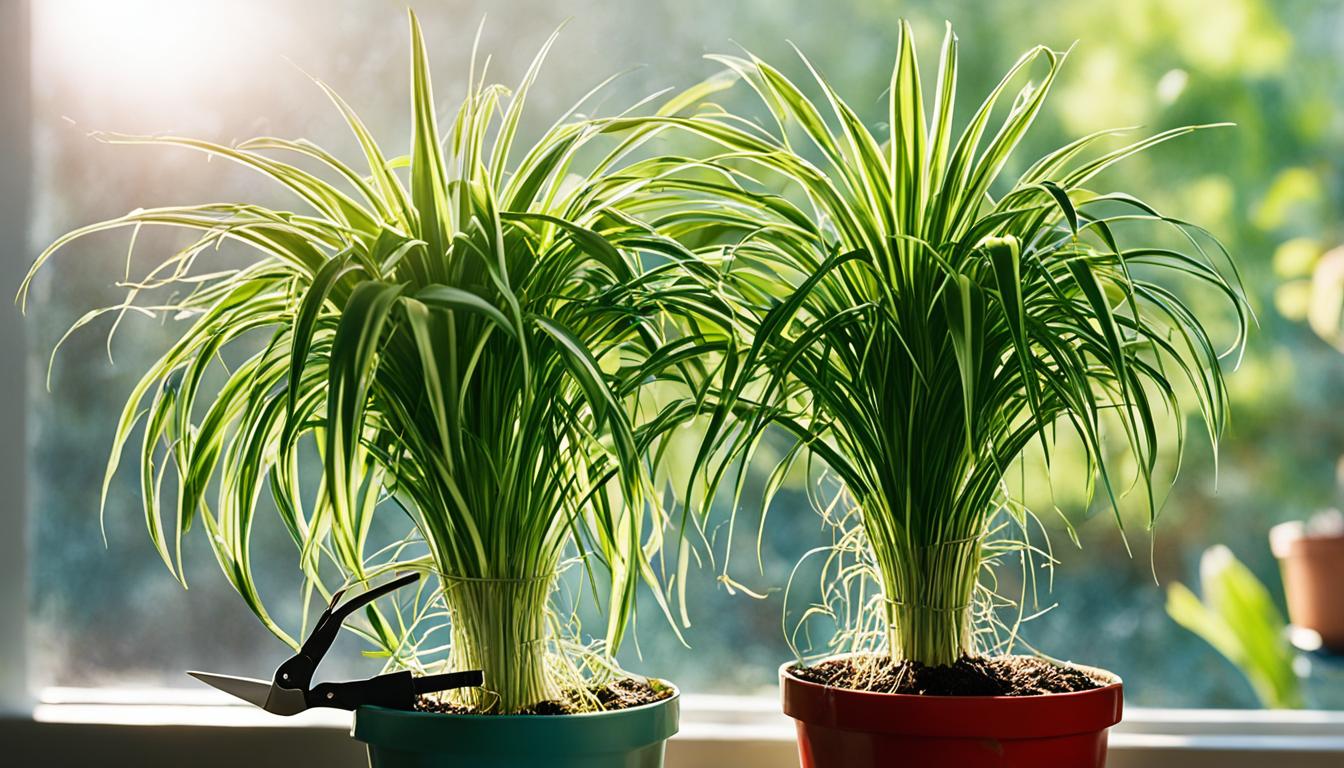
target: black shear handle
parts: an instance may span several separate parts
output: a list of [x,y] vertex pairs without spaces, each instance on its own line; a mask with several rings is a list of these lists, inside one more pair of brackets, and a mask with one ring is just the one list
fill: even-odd
[[482,682],[482,673],[478,671],[459,672],[421,677],[416,677],[409,671],[399,671],[364,680],[345,682],[319,684],[309,691],[306,698],[308,707],[326,707],[353,711],[360,706],[366,705],[408,710],[413,708],[419,695],[446,689],[479,686]]
[[421,576],[416,573],[410,573],[359,594],[343,604],[336,605],[344,591],[337,592],[296,655],[280,666],[275,680],[284,687],[301,689],[308,688],[317,666],[330,648],[336,637],[345,618],[358,609],[387,594],[417,581]]
[[363,680],[320,684],[310,689],[306,698],[309,708],[326,707],[353,711],[363,704],[400,709],[413,709],[416,697],[413,684],[413,674],[408,671],[400,671]]
[[421,576],[417,573],[409,573],[353,597],[343,604],[336,605],[344,591],[335,594],[332,601],[317,623],[312,634],[304,643],[301,652],[316,661],[320,660],[335,639],[344,620],[356,610],[387,594],[418,581]]

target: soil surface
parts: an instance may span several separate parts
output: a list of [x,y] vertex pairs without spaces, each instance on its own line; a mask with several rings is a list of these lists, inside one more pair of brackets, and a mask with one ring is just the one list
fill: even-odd
[[926,666],[917,662],[896,662],[887,657],[872,655],[857,655],[849,657],[828,660],[811,667],[790,667],[790,673],[800,679],[830,686],[862,691],[943,696],[1020,696],[1083,691],[1102,687],[1111,681],[1097,679],[1081,670],[1062,666],[1044,659],[1022,656],[964,657],[951,666]]
[[[609,711],[631,708],[667,699],[674,695],[673,688],[654,679],[621,678],[606,684],[588,687],[587,693],[597,699],[602,710]],[[592,706],[584,706],[586,697],[581,697],[575,692],[561,699],[543,701],[515,714],[548,715],[561,715],[592,711]],[[416,711],[450,714],[477,714],[476,709],[452,704],[421,696],[416,705]]]

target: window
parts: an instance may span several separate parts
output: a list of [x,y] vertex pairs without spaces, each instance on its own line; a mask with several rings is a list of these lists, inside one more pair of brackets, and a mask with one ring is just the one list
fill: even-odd
[[[1127,4],[872,2],[641,2],[422,3],[442,98],[457,98],[477,23],[488,9],[481,50],[495,53],[491,77],[511,83],[549,32],[572,15],[529,108],[533,121],[560,113],[594,82],[627,65],[648,64],[614,84],[604,104],[612,110],[658,88],[688,85],[714,69],[699,54],[742,46],[794,67],[785,39],[795,41],[877,123],[878,97],[886,87],[898,13],[911,16],[924,39],[935,39],[946,14],[963,41],[962,91],[985,92],[1008,60],[1038,41],[1062,48],[1078,40],[1055,100],[1037,125],[1040,142],[1117,125],[1235,121],[1239,128],[1202,134],[1197,144],[1172,145],[1111,172],[1175,215],[1207,223],[1237,256],[1261,322],[1239,372],[1231,376],[1234,422],[1222,448],[1218,477],[1196,424],[1180,477],[1164,504],[1150,560],[1147,534],[1131,523],[1129,555],[1104,504],[1083,511],[1065,483],[1056,498],[1074,521],[1084,549],[1073,549],[1061,523],[1045,515],[1058,559],[1053,592],[1039,597],[1054,609],[1025,627],[1024,637],[1044,653],[1107,667],[1124,677],[1131,706],[1255,707],[1251,689],[1221,657],[1166,616],[1161,582],[1195,582],[1199,552],[1225,542],[1276,590],[1278,581],[1266,539],[1269,526],[1336,502],[1335,462],[1344,447],[1344,422],[1333,418],[1344,359],[1304,329],[1296,281],[1338,233],[1338,106],[1339,11],[1328,3],[1253,0]],[[108,3],[55,0],[32,5],[32,246],[40,247],[71,227],[158,203],[253,198],[264,193],[246,171],[179,150],[113,146],[88,138],[91,130],[200,136],[226,143],[260,134],[309,137],[348,154],[352,143],[306,71],[335,86],[389,147],[407,143],[405,35],[401,4],[380,2]],[[137,373],[171,338],[173,326],[128,315],[107,356],[105,322],[71,337],[54,360],[50,393],[42,386],[49,352],[67,326],[87,309],[119,299],[109,280],[124,268],[126,240],[109,235],[73,246],[38,283],[26,329],[30,613],[27,640],[30,686],[189,686],[181,670],[200,665],[263,674],[287,653],[230,593],[198,531],[188,537],[188,592],[175,585],[145,539],[134,473],[123,473],[109,487],[104,537],[97,519],[103,464],[118,410]],[[689,584],[694,623],[683,649],[648,601],[625,658],[628,667],[670,677],[695,694],[772,693],[777,665],[788,657],[778,589],[759,600],[729,593],[704,569]],[[734,555],[738,578],[753,588],[782,586],[800,555],[827,539],[800,488],[781,495],[769,516],[758,574],[751,535]],[[262,582],[287,584],[290,547],[278,525],[263,526],[256,546],[273,553]],[[1344,707],[1344,687],[1313,676],[1309,694],[1318,708]],[[363,671],[353,643],[343,657],[351,675]],[[146,234],[140,248],[166,247]]]

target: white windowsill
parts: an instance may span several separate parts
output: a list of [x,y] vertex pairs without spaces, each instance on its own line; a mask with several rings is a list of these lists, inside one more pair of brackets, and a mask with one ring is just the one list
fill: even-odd
[[[31,717],[0,722],[0,738],[10,729],[28,729],[52,739],[69,732],[96,755],[100,738],[109,739],[110,749],[126,751],[128,744],[148,744],[160,734],[171,732],[173,739],[208,750],[223,744],[240,759],[248,756],[250,742],[263,743],[274,754],[277,745],[294,744],[297,751],[318,744],[335,756],[336,764],[356,766],[363,761],[358,745],[349,742],[350,714],[322,709],[287,718],[273,716],[251,707],[229,703],[229,697],[209,691],[88,689],[56,688],[45,690]],[[1228,768],[1274,764],[1276,768],[1308,768],[1344,765],[1344,712],[1301,711],[1209,710],[1131,708],[1110,736],[1109,768],[1150,768],[1216,766]],[[760,768],[797,765],[793,723],[780,712],[776,698],[690,694],[683,697],[681,730],[668,746],[668,768]],[[133,765],[159,765],[141,756]],[[161,729],[152,738],[147,731],[154,727]],[[31,734],[29,743],[39,743],[39,736]]]

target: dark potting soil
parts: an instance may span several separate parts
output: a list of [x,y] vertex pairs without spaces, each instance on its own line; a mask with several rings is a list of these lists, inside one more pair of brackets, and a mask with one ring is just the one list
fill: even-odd
[[926,666],[918,662],[900,661],[869,654],[827,660],[811,667],[791,666],[790,673],[802,680],[830,686],[862,691],[943,696],[1019,696],[1084,691],[1102,687],[1109,683],[1078,669],[1063,666],[1044,659],[1022,656],[964,657],[951,666]]
[[[603,711],[627,709],[667,699],[674,695],[674,689],[654,679],[621,678],[605,684],[590,686],[586,692],[596,698]],[[547,715],[563,715],[591,711],[591,707],[584,707],[581,702],[586,698],[573,694],[561,699],[543,701],[516,714]],[[416,704],[417,711],[451,714],[473,714],[477,712],[473,708],[450,704],[427,697],[421,697]]]

